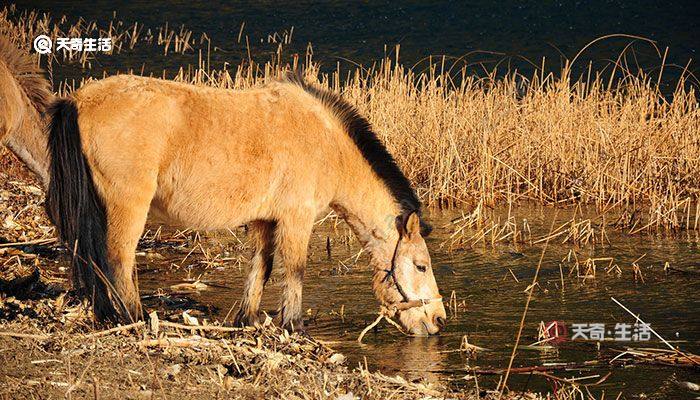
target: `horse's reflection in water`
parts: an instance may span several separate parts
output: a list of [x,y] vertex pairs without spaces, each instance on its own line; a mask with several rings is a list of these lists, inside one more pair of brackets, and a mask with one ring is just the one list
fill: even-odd
[[[390,375],[394,375],[397,371],[401,371],[403,376],[408,380],[421,379],[425,379],[431,383],[440,383],[440,371],[446,369],[447,359],[448,353],[440,352],[443,337],[429,336],[431,337],[412,337],[396,340],[390,344],[384,344],[382,352],[385,355],[381,359],[378,369],[383,373]],[[388,358],[386,354],[393,354]]]

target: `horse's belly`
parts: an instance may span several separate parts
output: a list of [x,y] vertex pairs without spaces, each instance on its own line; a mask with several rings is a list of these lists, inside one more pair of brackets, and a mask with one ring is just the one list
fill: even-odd
[[234,228],[255,219],[271,219],[272,215],[269,211],[270,202],[263,196],[255,196],[255,198],[248,198],[246,194],[241,191],[218,191],[214,190],[208,191],[203,189],[199,191],[187,191],[183,190],[166,197],[156,195],[152,203],[149,218],[152,222],[160,222],[169,225],[201,230],[214,230]]

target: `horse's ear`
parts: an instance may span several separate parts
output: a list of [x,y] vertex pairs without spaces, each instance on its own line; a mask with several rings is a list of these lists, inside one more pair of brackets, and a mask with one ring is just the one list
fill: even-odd
[[432,230],[433,227],[421,220],[418,213],[414,211],[409,214],[404,213],[396,217],[396,226],[401,237],[408,236],[409,238],[419,234],[423,237],[427,237]]
[[420,218],[416,212],[412,212],[406,220],[405,226],[405,230],[409,237],[415,237],[421,233]]

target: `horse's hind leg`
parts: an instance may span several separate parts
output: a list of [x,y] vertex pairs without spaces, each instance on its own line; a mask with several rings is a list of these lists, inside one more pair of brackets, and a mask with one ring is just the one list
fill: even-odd
[[107,245],[108,259],[111,270],[110,282],[119,298],[114,301],[119,302],[128,314],[128,318],[132,320],[142,319],[142,311],[136,278],[135,259],[135,253],[139,239],[144,229],[150,205],[150,199],[146,200],[147,196],[141,199],[122,195],[119,202],[111,201],[107,202],[108,227],[107,232]]
[[255,253],[251,261],[251,269],[246,282],[241,306],[235,318],[235,325],[243,326],[248,325],[254,325],[258,323],[259,308],[265,284],[269,279],[273,264],[275,222],[271,221],[255,221],[249,224],[249,232],[254,242],[255,249]]
[[303,330],[302,309],[302,286],[309,241],[314,221],[314,213],[308,213],[298,212],[286,214],[284,219],[279,219],[276,231],[276,247],[285,269],[285,273],[281,303],[277,317],[278,322],[282,327],[294,330]]

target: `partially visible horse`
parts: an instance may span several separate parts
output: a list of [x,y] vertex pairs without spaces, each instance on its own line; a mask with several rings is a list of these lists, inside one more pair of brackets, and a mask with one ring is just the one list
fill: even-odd
[[[115,76],[86,84],[67,98],[55,100],[43,119],[44,97],[35,95],[35,87],[43,87],[32,68],[32,79],[24,80],[14,69],[20,56],[5,44],[0,49],[0,76],[2,82],[0,112],[3,116],[0,138],[48,183],[47,209],[65,245],[74,252],[73,285],[92,299],[97,318],[122,322],[141,318],[142,312],[135,277],[135,250],[149,213],[176,224],[204,230],[231,228],[247,223],[256,247],[237,320],[238,324],[254,324],[257,320],[262,292],[273,265],[273,257],[280,257],[286,273],[278,318],[283,327],[302,328],[302,284],[310,235],[317,215],[330,207],[348,223],[370,256],[374,268],[373,289],[382,305],[397,312],[401,325],[413,334],[436,334],[445,324],[445,311],[431,268],[431,260],[423,237],[430,229],[420,218],[421,204],[410,184],[364,118],[340,96],[290,77],[250,90],[226,90],[129,75]],[[37,128],[50,119],[50,133]]]
[[49,181],[49,166],[50,160],[47,149],[47,136],[44,132],[48,119],[46,112],[54,97],[50,84],[34,59],[16,48],[10,41],[0,36],[0,144],[5,145],[39,177],[46,188]]

